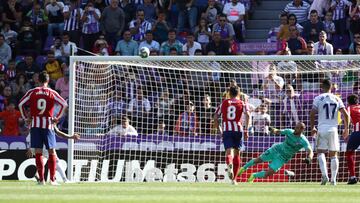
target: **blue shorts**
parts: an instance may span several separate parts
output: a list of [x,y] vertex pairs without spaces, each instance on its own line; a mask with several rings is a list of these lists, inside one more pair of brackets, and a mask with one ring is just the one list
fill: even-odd
[[360,132],[358,131],[354,132],[352,132],[347,143],[347,146],[346,151],[353,151],[357,149],[360,145]]
[[240,132],[227,131],[223,132],[223,141],[225,149],[231,148],[235,148],[240,149],[242,147],[243,143],[242,141],[243,133],[241,132]]
[[55,134],[54,130],[49,129],[37,128],[31,128],[30,132],[31,136],[31,148],[37,148],[42,149],[43,147],[44,144],[46,148],[47,149],[52,149],[56,147],[56,141]]

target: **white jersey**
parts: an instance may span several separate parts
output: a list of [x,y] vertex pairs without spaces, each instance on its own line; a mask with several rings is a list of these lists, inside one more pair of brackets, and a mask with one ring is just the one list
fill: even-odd
[[333,94],[331,93],[323,93],[316,97],[315,98],[313,104],[313,109],[316,109],[318,112],[318,129],[322,131],[326,130],[330,128],[337,128],[338,124],[338,118],[339,110],[343,108],[345,108],[343,103],[341,99]]

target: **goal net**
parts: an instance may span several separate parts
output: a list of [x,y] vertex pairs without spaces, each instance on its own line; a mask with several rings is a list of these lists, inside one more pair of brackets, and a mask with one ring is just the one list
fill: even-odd
[[[320,81],[326,77],[335,84],[331,91],[341,98],[346,106],[346,98],[351,94],[360,94],[359,77],[359,58],[355,56],[256,56],[152,57],[145,59],[138,57],[85,57],[77,56],[71,58],[70,79],[71,83],[70,98],[70,133],[77,132],[81,134],[81,140],[69,143],[69,175],[74,181],[149,182],[153,181],[174,182],[228,182],[222,138],[218,130],[213,127],[213,115],[222,100],[228,96],[227,90],[232,85],[240,86],[241,92],[240,98],[246,102],[251,113],[250,138],[243,141],[241,166],[251,159],[257,157],[272,145],[283,141],[285,137],[273,135],[266,129],[269,125],[280,129],[293,128],[298,121],[304,122],[307,126],[305,134],[315,150],[315,139],[310,136],[309,116],[314,97],[320,94]],[[315,155],[311,165],[305,165],[301,160],[306,157],[306,151],[301,151],[272,177],[256,180],[270,182],[309,181],[320,181],[321,174]],[[341,152],[339,156],[340,164],[338,181],[345,181],[349,178],[345,156],[346,142],[340,137]],[[251,173],[267,169],[268,163],[263,163],[250,168],[237,181],[246,181]],[[343,121],[339,114],[339,134],[342,135]],[[360,161],[358,153],[355,160]],[[331,161],[328,159],[328,170]]]

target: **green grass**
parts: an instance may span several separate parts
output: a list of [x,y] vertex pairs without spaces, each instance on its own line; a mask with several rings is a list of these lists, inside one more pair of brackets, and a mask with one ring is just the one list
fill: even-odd
[[223,183],[92,183],[70,184],[58,186],[41,186],[37,185],[33,182],[20,182],[0,181],[0,202],[15,203],[19,202],[34,203],[39,203],[44,202],[49,203],[72,202],[79,203],[102,202],[134,202],[145,203],[150,202],[165,203],[190,202],[188,203],[205,202],[223,203],[236,202],[259,202],[263,203],[274,202],[294,203],[297,202],[301,203],[314,202],[318,203],[322,202],[327,203],[333,202],[342,203],[360,202],[360,185],[348,185],[341,183],[336,186],[321,186],[317,183],[241,183],[236,186]]

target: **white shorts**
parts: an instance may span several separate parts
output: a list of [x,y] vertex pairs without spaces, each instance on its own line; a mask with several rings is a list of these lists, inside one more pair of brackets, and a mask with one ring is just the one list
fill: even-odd
[[316,148],[320,150],[339,151],[340,151],[340,147],[338,131],[337,128],[333,128],[326,131],[318,131],[318,133],[316,141]]

